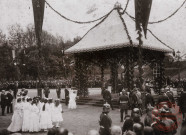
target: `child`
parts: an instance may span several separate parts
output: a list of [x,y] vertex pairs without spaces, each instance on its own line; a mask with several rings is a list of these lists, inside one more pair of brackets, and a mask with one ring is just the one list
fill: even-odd
[[22,115],[23,115],[22,112],[23,108],[21,102],[21,98],[19,98],[18,97],[17,102],[15,105],[14,109],[14,113],[12,117],[12,121],[10,125],[7,130],[11,132],[17,132],[21,131],[22,127],[23,120]]
[[44,99],[44,103],[42,107],[42,109],[40,113],[40,128],[45,131],[47,131],[48,128],[52,128],[52,123],[49,111],[49,107],[48,100],[46,99]]
[[23,132],[27,132],[29,130],[30,124],[29,126],[30,122],[30,118],[29,115],[30,117],[30,112],[31,106],[29,102],[29,101],[33,99],[28,98],[25,100],[27,101],[22,103],[23,107],[23,121],[22,130]]
[[30,125],[29,132],[39,132],[40,128],[39,123],[39,108],[37,106],[37,101],[35,100],[33,100],[31,107],[30,121]]
[[58,127],[59,127],[60,122],[64,121],[63,120],[62,113],[61,114],[62,110],[62,105],[60,104],[60,100],[58,99],[55,100],[55,105],[53,111],[52,120],[57,128]]

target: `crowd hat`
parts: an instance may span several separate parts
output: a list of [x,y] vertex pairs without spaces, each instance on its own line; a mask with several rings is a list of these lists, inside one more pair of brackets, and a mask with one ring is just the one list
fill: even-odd
[[139,108],[134,108],[133,111],[133,113],[139,113],[140,112]]
[[103,106],[103,108],[110,109],[110,105],[107,103],[106,102]]

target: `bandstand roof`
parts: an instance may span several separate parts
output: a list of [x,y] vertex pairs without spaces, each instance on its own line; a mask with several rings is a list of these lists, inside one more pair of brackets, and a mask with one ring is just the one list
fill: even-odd
[[[128,29],[128,32],[133,42],[133,46],[136,47],[138,46],[138,40],[136,39],[138,36],[135,27],[135,22],[125,14],[121,17],[123,18],[126,25],[127,26],[127,31],[126,29],[119,14],[117,10],[113,10],[105,19],[96,25],[85,34],[79,42],[70,48],[65,51],[65,53],[78,53],[89,52],[105,50],[118,48],[122,48],[131,46],[127,33]],[[142,41],[143,39],[143,44],[142,48],[157,51],[168,53],[173,52],[173,50],[164,45],[160,42],[148,32],[146,40],[143,35]]]

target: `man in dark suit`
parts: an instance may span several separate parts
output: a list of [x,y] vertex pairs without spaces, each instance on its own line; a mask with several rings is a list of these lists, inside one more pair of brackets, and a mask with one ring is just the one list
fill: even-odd
[[44,89],[45,98],[48,98],[49,96],[50,90],[48,86],[47,85],[46,83]]
[[112,103],[112,97],[110,92],[106,89],[107,90],[104,90],[103,94],[103,98],[105,102],[106,103],[110,104],[110,105],[113,111],[113,108],[114,110]]
[[56,91],[58,99],[60,99],[61,92],[61,88],[59,82],[56,86]]
[[18,82],[16,82],[15,81],[13,90],[14,96],[15,100],[16,98],[16,97],[18,90]]
[[5,114],[4,114],[7,103],[7,98],[5,94],[5,90],[2,90],[1,97],[1,104],[2,112],[2,116],[5,116]]
[[183,119],[185,119],[186,107],[186,89],[184,89],[184,90],[181,94],[181,95],[178,100],[178,104],[182,113],[183,117]]
[[103,111],[100,116],[100,122],[99,120],[100,127],[99,131],[100,135],[111,135],[111,131],[112,121],[109,115],[108,115],[110,111],[110,105],[106,103],[106,104],[103,105]]
[[164,90],[162,95],[159,95],[157,104],[158,106],[158,108],[160,108],[165,104],[166,104],[170,107],[168,108],[172,108],[170,106],[170,101],[168,97],[165,92]]
[[65,92],[65,101],[66,107],[68,105],[69,101],[69,92],[67,88],[67,87],[66,85]]
[[146,90],[147,94],[146,92],[145,99],[145,106],[147,110],[150,106],[154,106],[155,104],[155,102],[153,96],[151,95],[151,91],[149,87],[147,87]]
[[7,113],[10,113],[8,112],[13,113],[13,98],[12,91],[10,89],[9,91],[6,96],[7,96]]

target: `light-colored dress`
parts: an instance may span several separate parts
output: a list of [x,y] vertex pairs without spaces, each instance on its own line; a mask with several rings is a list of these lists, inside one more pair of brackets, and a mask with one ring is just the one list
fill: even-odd
[[16,103],[14,108],[14,112],[12,117],[12,121],[10,125],[7,129],[8,131],[12,132],[16,132],[21,131],[22,127],[23,119],[23,111],[22,113],[23,107],[21,103]]
[[51,117],[51,121],[52,119],[54,108],[54,103],[50,103],[49,106],[49,112]]
[[22,131],[25,132],[29,130],[30,126],[30,113],[31,109],[30,111],[31,107],[31,104],[28,102],[24,102],[22,103],[23,107],[23,118]]
[[53,110],[52,121],[55,122],[62,122],[63,121],[62,112],[62,105],[60,104],[56,107],[55,105]]
[[45,110],[41,109],[40,116],[40,129],[44,129],[45,130],[49,128],[52,128],[53,127],[50,113],[49,110],[50,112],[50,107],[48,103],[42,105],[45,106]]
[[70,109],[76,109],[77,108],[76,101],[76,95],[77,97],[76,93],[72,93],[75,92],[73,90],[69,90],[69,98],[70,96],[68,107]]
[[30,125],[29,132],[39,132],[40,131],[39,118],[39,109],[34,103],[31,107],[30,120]]

